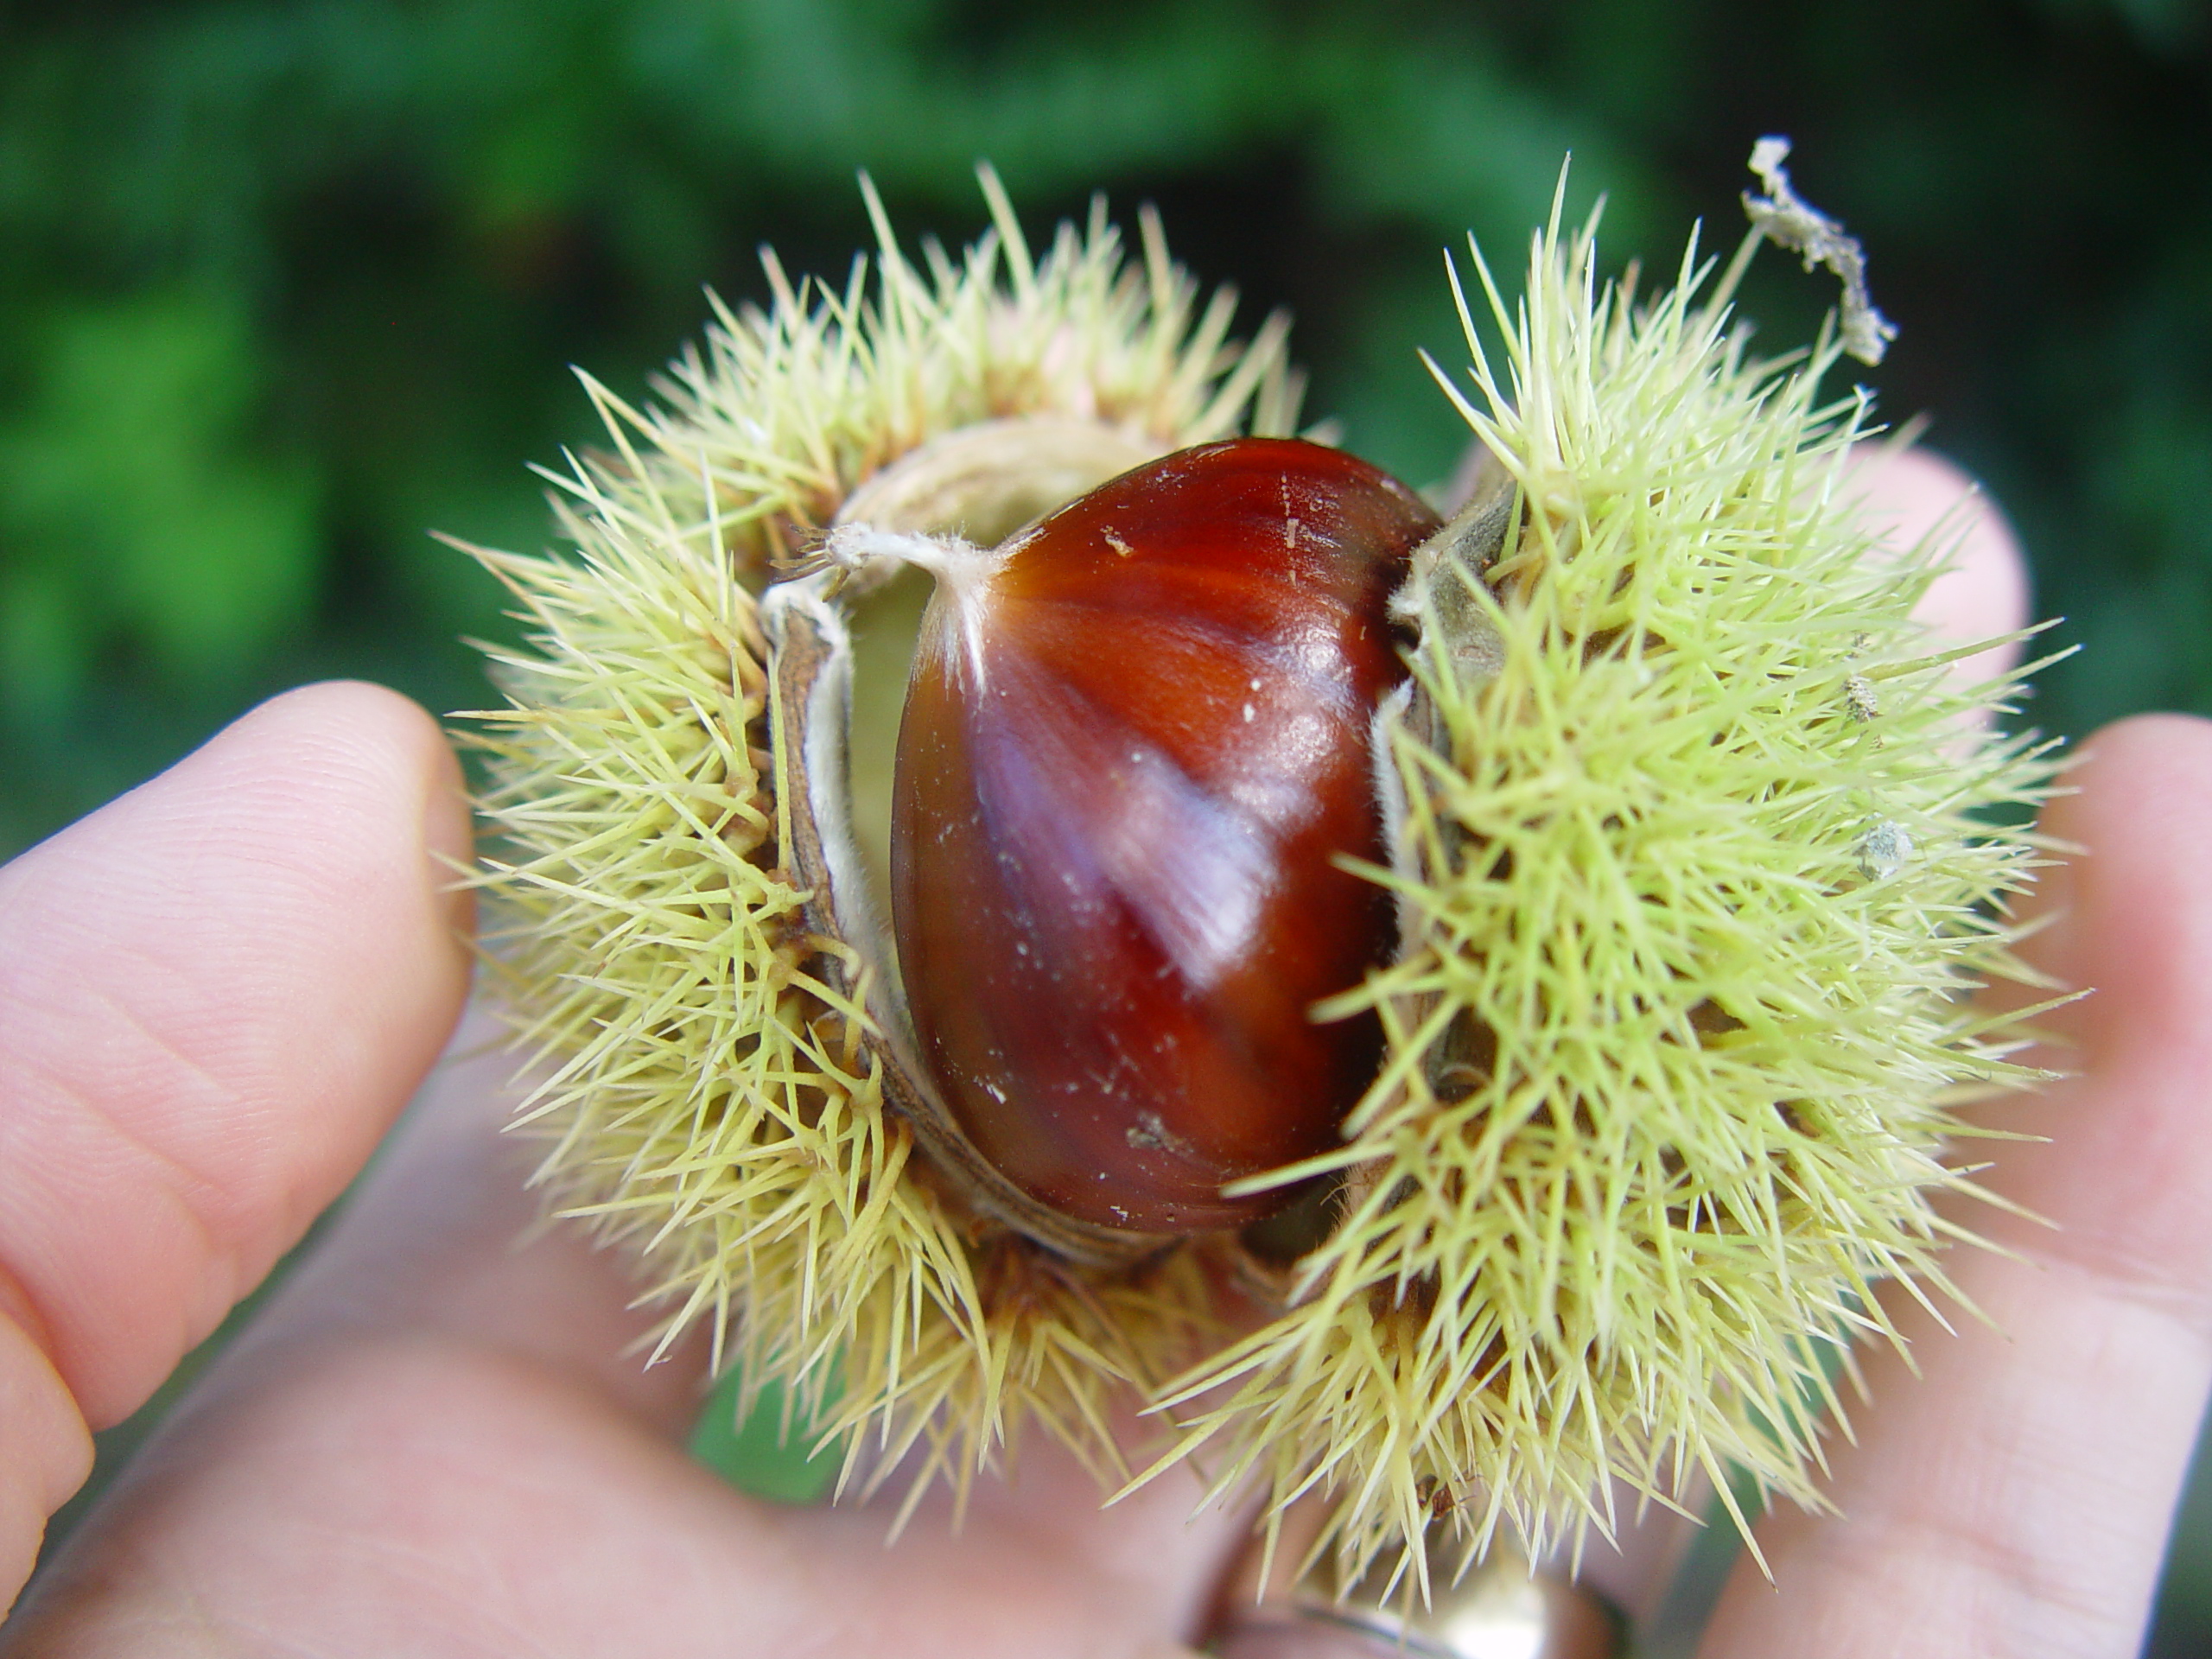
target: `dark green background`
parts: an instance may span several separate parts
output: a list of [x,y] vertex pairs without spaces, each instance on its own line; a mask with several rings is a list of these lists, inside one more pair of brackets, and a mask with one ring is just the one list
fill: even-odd
[[[325,0],[292,4],[169,2],[0,7],[0,853],[17,849],[160,767],[257,697],[311,676],[366,674],[448,709],[484,699],[462,636],[507,633],[491,583],[425,531],[535,547],[543,512],[523,463],[593,435],[569,362],[633,395],[702,319],[702,283],[737,300],[761,293],[753,249],[772,239],[792,268],[840,273],[867,233],[853,173],[871,171],[903,230],[965,240],[983,221],[971,165],[993,158],[1037,232],[1102,188],[1123,216],[1149,198],[1197,272],[1295,311],[1316,413],[1342,416],[1349,445],[1419,483],[1446,471],[1462,435],[1413,357],[1421,344],[1459,361],[1438,252],[1471,227],[1510,272],[1570,149],[1576,206],[1608,193],[1607,247],[1669,265],[1694,216],[1732,243],[1751,138],[1790,133],[1798,184],[1867,241],[1877,298],[1904,334],[1875,383],[1891,415],[1932,415],[1931,439],[1985,476],[2021,527],[2062,640],[2088,648],[2046,677],[2035,717],[2069,734],[2149,706],[2212,709],[2212,27],[2191,0],[1897,0],[1785,7],[1767,0],[1584,4],[1146,3],[1060,10],[1013,0]],[[2212,1540],[2186,1529],[2157,1650],[2212,1653]],[[1777,346],[1801,339],[1833,289],[1770,257],[1745,299]]]

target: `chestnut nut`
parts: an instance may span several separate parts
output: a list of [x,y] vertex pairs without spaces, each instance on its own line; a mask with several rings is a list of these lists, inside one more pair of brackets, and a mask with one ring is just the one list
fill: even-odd
[[1369,737],[1377,702],[1406,674],[1386,613],[1411,551],[1440,526],[1413,492],[1353,456],[1305,441],[1242,438],[1177,453],[1120,475],[991,550],[955,543],[921,558],[938,576],[912,671],[894,767],[891,894],[897,948],[921,1060],[963,1132],[1001,1175],[1058,1212],[1105,1229],[1177,1234],[1239,1225],[1281,1207],[1284,1191],[1229,1198],[1224,1185],[1326,1149],[1379,1063],[1380,1030],[1371,1015],[1319,1025],[1310,1010],[1382,959],[1393,930],[1388,895],[1339,861],[1382,859]]

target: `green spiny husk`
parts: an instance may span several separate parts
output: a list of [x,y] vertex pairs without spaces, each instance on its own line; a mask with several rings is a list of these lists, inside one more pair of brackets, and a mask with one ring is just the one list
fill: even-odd
[[1508,342],[1501,381],[1467,321],[1475,390],[1451,394],[1517,492],[1516,533],[1468,594],[1496,638],[1496,672],[1471,673],[1433,636],[1416,658],[1414,708],[1388,738],[1407,810],[1392,870],[1407,948],[1330,1014],[1377,1010],[1389,1058],[1334,1154],[1268,1179],[1325,1173],[1341,1183],[1335,1230],[1292,1271],[1287,1306],[1211,1356],[1230,1241],[1193,1241],[1129,1269],[1075,1267],[977,1217],[925,1167],[859,1039],[868,995],[844,995],[777,849],[791,782],[772,748],[755,587],[879,470],[943,435],[1008,416],[1094,420],[1160,449],[1289,423],[1296,398],[1274,330],[1240,353],[1147,232],[1144,274],[1128,272],[1103,217],[1033,263],[993,186],[999,225],[958,266],[934,253],[925,280],[883,232],[875,289],[792,289],[722,323],[643,413],[597,392],[616,447],[560,479],[567,555],[482,556],[518,595],[532,642],[497,658],[509,707],[481,719],[493,766],[490,959],[537,1076],[525,1122],[550,1139],[543,1175],[558,1205],[635,1246],[674,1332],[702,1319],[752,1387],[780,1382],[849,1446],[849,1478],[968,1480],[1033,1419],[1110,1474],[1122,1465],[1109,1421],[1117,1390],[1147,1396],[1180,1436],[1160,1465],[1201,1458],[1220,1491],[1257,1477],[1276,1512],[1311,1488],[1334,1493],[1340,1582],[1443,1518],[1471,1555],[1504,1523],[1532,1548],[1613,1522],[1613,1490],[1675,1502],[1700,1474],[1810,1503],[1843,1344],[1892,1332],[1871,1292],[1885,1278],[1949,1296],[1938,1251],[1962,1231],[1933,1202],[1972,1184],[1949,1153],[1967,1094],[2024,1084],[2019,1020],[1987,1022],[1966,995],[1989,978],[2023,979],[2007,906],[2036,864],[2036,838],[2002,826],[2040,800],[2052,771],[2044,745],[1981,733],[2022,676],[1965,687],[1910,618],[1945,548],[1876,549],[1840,461],[1868,429],[1865,397],[1821,400],[1834,345],[1773,363],[1751,359],[1728,315],[1738,262],[1707,290],[1693,251],[1674,289],[1645,305],[1597,278],[1592,234],[1541,233],[1517,311],[1481,276]]

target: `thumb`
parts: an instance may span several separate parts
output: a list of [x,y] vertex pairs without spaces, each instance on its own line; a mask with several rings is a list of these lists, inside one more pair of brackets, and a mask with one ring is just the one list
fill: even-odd
[[89,1431],[124,1417],[264,1274],[359,1168],[437,1053],[458,1013],[467,976],[465,903],[441,859],[466,857],[469,833],[456,765],[429,717],[397,695],[363,684],[326,684],[286,695],[249,714],[163,775],[0,869],[0,1597],[18,1589],[34,1559],[46,1515],[80,1484],[90,1464]]

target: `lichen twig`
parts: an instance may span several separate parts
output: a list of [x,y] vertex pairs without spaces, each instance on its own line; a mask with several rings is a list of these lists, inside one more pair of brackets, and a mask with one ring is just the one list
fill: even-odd
[[1872,303],[1866,282],[1865,254],[1859,242],[1844,232],[1841,223],[1820,213],[1795,193],[1782,164],[1792,148],[1788,138],[1771,135],[1758,140],[1748,163],[1769,193],[1763,198],[1745,191],[1742,200],[1755,230],[1777,245],[1801,253],[1807,271],[1823,264],[1840,279],[1844,286],[1840,325],[1841,342],[1848,354],[1868,365],[1878,365],[1898,330]]

